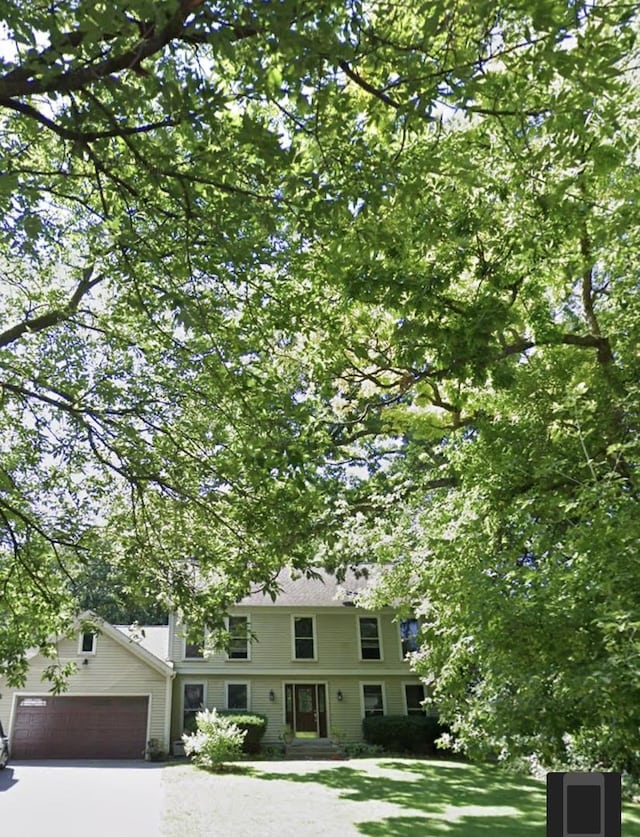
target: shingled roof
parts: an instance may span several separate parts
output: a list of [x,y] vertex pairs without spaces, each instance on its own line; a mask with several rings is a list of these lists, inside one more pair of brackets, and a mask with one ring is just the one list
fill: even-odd
[[144,625],[135,627],[126,625],[113,625],[131,641],[136,643],[161,660],[167,661],[169,652],[169,625]]
[[357,577],[353,571],[347,571],[344,582],[338,582],[335,576],[323,570],[313,570],[320,578],[309,578],[298,573],[294,574],[288,569],[281,571],[277,578],[277,583],[281,591],[274,602],[269,595],[259,591],[246,596],[238,604],[242,606],[289,607],[336,607],[353,605],[355,598],[370,584],[370,578],[377,569],[367,568],[369,578],[363,576]]

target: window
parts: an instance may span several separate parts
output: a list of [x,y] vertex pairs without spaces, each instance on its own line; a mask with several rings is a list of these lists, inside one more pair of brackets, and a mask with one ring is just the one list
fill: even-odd
[[408,619],[400,621],[400,629],[402,648],[402,657],[404,658],[407,654],[418,650],[418,634],[419,630],[418,621],[415,619]]
[[363,696],[364,717],[369,717],[375,715],[384,715],[383,688],[381,684],[362,684]]
[[359,621],[361,660],[381,660],[381,650],[379,630],[379,625],[377,617],[361,617]]
[[233,660],[245,660],[249,659],[248,617],[242,616],[230,616],[228,619],[228,629],[230,636],[230,641],[228,649],[228,659]]
[[249,688],[247,683],[226,683],[226,705],[228,709],[237,710],[249,710]]
[[95,655],[96,651],[96,645],[97,635],[93,632],[82,632],[79,636],[78,654]]
[[425,700],[424,687],[422,684],[405,684],[405,698],[407,714],[410,715],[424,715],[425,711],[421,703]]
[[191,634],[185,638],[185,642],[184,659],[204,659],[205,634],[204,629],[203,629],[200,637],[193,641]]
[[294,627],[294,655],[295,659],[315,659],[314,634],[314,618],[310,617],[294,617],[293,621]]
[[184,684],[183,699],[183,728],[185,732],[194,732],[196,729],[196,721],[195,717],[197,713],[204,708],[205,700],[205,687],[203,683],[188,683]]

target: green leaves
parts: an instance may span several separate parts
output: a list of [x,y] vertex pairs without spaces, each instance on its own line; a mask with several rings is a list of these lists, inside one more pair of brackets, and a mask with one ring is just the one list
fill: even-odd
[[554,0],[466,4],[417,1],[402,9],[329,3],[301,12],[295,3],[182,6],[141,1],[82,9],[64,1],[53,11],[5,2],[2,16],[17,53],[6,57],[0,81],[2,148],[0,251],[2,274],[0,356],[0,555],[2,666],[18,680],[24,672],[24,650],[61,631],[90,585],[105,590],[97,602],[107,610],[175,608],[214,624],[251,583],[267,585],[285,561],[303,569],[315,556],[332,565],[377,559],[395,568],[380,584],[380,597],[422,613],[426,638],[417,669],[433,683],[441,711],[465,746],[567,759],[567,744],[603,735],[616,712],[627,723],[608,764],[629,764],[622,740],[637,748],[637,680],[628,659],[635,653],[638,423],[637,118],[636,18],[606,5],[578,11]]

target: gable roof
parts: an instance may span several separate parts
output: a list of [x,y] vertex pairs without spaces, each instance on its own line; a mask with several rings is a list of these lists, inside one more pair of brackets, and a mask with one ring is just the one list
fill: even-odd
[[323,570],[314,570],[318,577],[307,578],[304,574],[292,574],[291,569],[284,569],[277,575],[277,584],[280,590],[275,601],[261,591],[253,592],[239,601],[238,606],[291,607],[338,607],[355,605],[357,596],[367,588],[373,575],[377,573],[377,568],[367,566],[368,577],[363,576],[357,577],[352,570],[348,570],[343,582],[338,582],[335,576]]
[[84,622],[90,622],[96,625],[100,631],[128,650],[157,671],[166,676],[173,676],[174,673],[172,665],[163,659],[159,658],[139,642],[126,635],[115,626],[100,617],[91,611],[86,611],[76,619],[75,625],[79,627]]
[[[167,653],[165,650],[163,658],[158,656],[139,641],[125,634],[122,630],[103,619],[92,611],[87,610],[76,617],[73,626],[76,631],[81,629],[83,625],[88,623],[136,656],[148,665],[166,677],[172,677],[174,673],[173,665],[166,660]],[[68,636],[62,635],[51,637],[52,644],[69,638]],[[34,658],[39,652],[39,648],[34,648],[27,653],[28,658]],[[167,639],[166,647],[168,651],[168,626],[149,626],[165,628]]]

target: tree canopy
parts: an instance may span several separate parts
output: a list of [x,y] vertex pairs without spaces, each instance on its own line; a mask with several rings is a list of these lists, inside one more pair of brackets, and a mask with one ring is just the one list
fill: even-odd
[[420,613],[423,645],[414,662],[464,747],[630,768],[639,743],[638,424],[638,24],[635,5],[615,2],[320,2],[131,2],[87,7],[63,0],[50,5],[3,2],[0,65],[2,329],[0,335],[1,669],[18,679],[25,668],[25,649],[64,629],[97,565],[111,567],[125,595],[220,625],[225,609],[254,583],[271,590],[284,562],[302,570],[319,559],[332,568],[373,559],[392,566],[373,598]]

